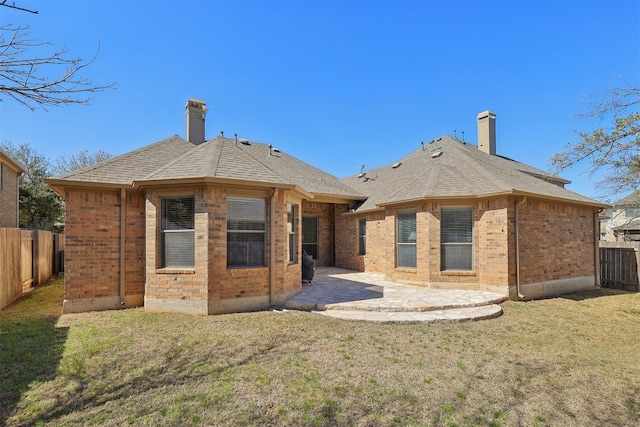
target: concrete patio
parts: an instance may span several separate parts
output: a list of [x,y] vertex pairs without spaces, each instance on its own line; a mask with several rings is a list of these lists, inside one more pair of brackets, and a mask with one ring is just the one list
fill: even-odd
[[320,267],[316,269],[312,284],[304,284],[301,293],[287,301],[284,306],[288,309],[302,310],[342,319],[397,323],[428,323],[446,321],[452,322],[488,319],[499,317],[503,312],[499,304],[507,299],[505,296],[487,291],[474,290],[434,289],[393,282],[385,279],[383,274],[358,272],[335,268]]

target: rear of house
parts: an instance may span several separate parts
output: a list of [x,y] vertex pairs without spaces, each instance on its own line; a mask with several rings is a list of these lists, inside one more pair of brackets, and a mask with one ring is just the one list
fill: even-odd
[[384,273],[387,278],[441,288],[486,289],[506,295],[513,299],[538,297],[591,288],[598,283],[598,213],[604,205],[563,188],[568,181],[496,154],[495,114],[487,110],[478,116],[479,147],[445,136],[431,141],[395,163],[347,178],[343,182],[369,198],[341,217],[337,245],[337,265],[360,270]]
[[478,118],[482,139],[478,147],[446,136],[426,144],[394,164],[341,180],[266,144],[221,135],[206,141],[204,124],[207,111],[205,102],[191,98],[186,105],[187,139],[175,136],[90,167],[47,180],[65,198],[67,219],[66,232],[64,313],[145,305],[145,310],[208,314],[264,309],[281,303],[301,291],[302,251],[312,254],[317,265],[383,273],[387,278],[426,286],[493,290],[515,298],[529,298],[593,287],[597,279],[597,212],[603,205],[562,188],[567,181],[495,154],[495,115],[485,114]]
[[206,108],[204,101],[190,99],[186,106],[187,140],[175,136],[84,169],[49,179],[49,184],[65,198],[67,221],[66,232],[64,313],[145,305],[146,311],[173,311],[198,314],[208,314],[263,309],[281,303],[301,290],[301,256],[303,247],[315,254],[317,265],[333,265],[333,230],[336,212],[341,212],[361,196],[333,176],[302,162],[271,146],[241,139],[220,136],[204,141]]

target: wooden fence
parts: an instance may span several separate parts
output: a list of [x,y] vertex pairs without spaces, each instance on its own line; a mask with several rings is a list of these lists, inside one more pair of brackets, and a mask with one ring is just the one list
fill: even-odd
[[22,230],[14,228],[0,228],[0,309],[10,304],[32,288],[45,282],[55,274],[63,271],[63,267],[61,254],[64,250],[64,234],[56,234],[46,231],[38,231]]
[[640,247],[640,243],[618,242],[600,242],[600,278],[602,286],[610,288],[636,292],[640,291],[640,285],[638,269],[640,262],[639,251]]

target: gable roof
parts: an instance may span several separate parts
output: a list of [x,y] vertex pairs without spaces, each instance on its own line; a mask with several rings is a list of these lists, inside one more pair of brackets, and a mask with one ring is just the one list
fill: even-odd
[[191,144],[177,135],[164,140],[86,168],[48,179],[49,184],[60,192],[61,188],[67,185],[137,187],[163,185],[180,183],[215,182],[227,183],[232,182],[243,184],[295,188],[315,196],[325,196],[355,200],[364,199],[361,195],[333,176],[323,171],[282,152],[274,150],[268,145],[254,142],[241,142],[219,136],[198,145]]
[[1,161],[6,164],[12,169],[19,175],[26,173],[24,169],[18,162],[13,159],[5,152],[1,149],[0,150],[0,161]]
[[530,195],[601,207],[607,206],[559,186],[569,182],[527,165],[501,156],[490,155],[480,150],[475,146],[447,136],[443,136],[416,150],[392,165],[388,165],[365,172],[364,176],[356,175],[344,179],[343,183],[370,197],[355,210],[361,212],[379,209],[387,205],[426,199],[474,198],[508,194],[519,195]]

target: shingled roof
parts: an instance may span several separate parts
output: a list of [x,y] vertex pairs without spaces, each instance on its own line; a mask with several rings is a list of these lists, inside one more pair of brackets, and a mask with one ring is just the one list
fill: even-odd
[[316,196],[324,196],[355,200],[363,199],[364,197],[332,175],[299,160],[266,144],[225,138],[219,136],[196,146],[176,135],[164,140],[86,168],[48,179],[49,184],[58,190],[67,185],[99,186],[136,187],[184,182],[236,182],[249,185],[269,185],[296,188]]
[[614,207],[636,206],[640,205],[640,190],[636,190],[631,193],[623,198],[614,203]]
[[501,156],[487,154],[475,146],[447,136],[432,141],[391,165],[385,166],[343,179],[344,184],[369,197],[355,211],[362,212],[379,209],[384,206],[398,203],[429,199],[475,198],[510,194],[540,196],[544,198],[595,206],[605,205],[569,190],[561,186],[569,182],[527,165]]

